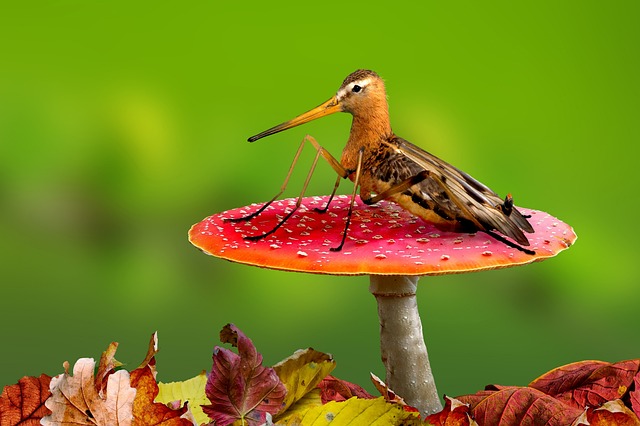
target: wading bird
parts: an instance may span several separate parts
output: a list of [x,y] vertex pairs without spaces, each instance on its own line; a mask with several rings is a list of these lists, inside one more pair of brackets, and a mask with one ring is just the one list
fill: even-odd
[[[349,138],[339,161],[307,134],[302,141],[279,193],[255,212],[246,216],[228,220],[235,221],[249,220],[258,215],[283,193],[306,141],[311,143],[316,150],[316,155],[295,207],[268,232],[246,238],[252,240],[262,239],[276,231],[298,208],[319,158],[324,158],[338,175],[333,192],[326,206],[321,211],[327,210],[341,180],[348,178],[354,182],[351,207],[359,187],[361,200],[367,204],[374,204],[382,200],[392,200],[411,213],[434,224],[441,230],[471,233],[484,232],[509,246],[530,254],[534,252],[521,246],[531,245],[523,232],[535,232],[526,217],[514,207],[511,195],[502,200],[495,192],[466,173],[394,134],[390,125],[386,92],[383,80],[375,72],[368,70],[357,70],[346,77],[336,94],[319,106],[297,117],[249,138],[249,143],[336,112],[347,112],[354,116]],[[331,251],[340,251],[344,245],[351,217],[350,207],[341,243]]]

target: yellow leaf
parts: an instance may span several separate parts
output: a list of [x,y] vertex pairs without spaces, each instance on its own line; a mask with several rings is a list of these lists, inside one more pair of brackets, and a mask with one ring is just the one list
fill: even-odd
[[274,366],[273,367],[278,376],[288,390],[284,400],[284,406],[279,413],[284,413],[290,406],[303,397],[317,386],[335,367],[335,362],[330,355],[309,348],[305,350],[299,350],[289,357]]
[[289,426],[298,425],[312,426],[341,425],[348,424],[352,426],[386,426],[401,425],[408,426],[425,424],[420,420],[419,413],[413,412],[406,412],[396,404],[388,403],[382,397],[374,399],[365,399],[353,398],[340,402],[330,402],[324,405],[316,406],[310,404],[308,409],[297,410],[289,410],[277,419],[275,425],[285,425]]
[[181,382],[162,383],[158,383],[159,391],[155,401],[167,404],[176,401],[189,402],[189,408],[198,424],[205,424],[209,423],[210,419],[202,410],[201,405],[211,404],[205,393],[205,387],[207,380],[207,376],[205,370],[195,377]]

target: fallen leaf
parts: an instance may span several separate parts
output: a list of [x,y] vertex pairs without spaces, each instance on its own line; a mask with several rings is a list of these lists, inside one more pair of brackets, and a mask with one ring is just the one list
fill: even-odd
[[89,358],[81,358],[75,363],[72,376],[68,374],[69,364],[65,362],[65,373],[52,378],[50,388],[52,395],[44,404],[52,413],[42,419],[41,424],[45,426],[59,426],[71,424],[77,425],[122,426],[130,426],[133,418],[132,406],[136,390],[130,386],[129,373],[125,370],[120,370],[108,376],[104,395],[100,396],[95,386],[95,379],[94,375],[95,361]]
[[98,370],[95,376],[95,385],[96,391],[100,394],[104,393],[107,383],[107,379],[109,375],[115,372],[115,369],[123,365],[123,364],[116,360],[115,356],[118,346],[118,342],[112,342],[102,354],[98,366]]
[[133,426],[194,426],[193,422],[181,417],[188,411],[188,405],[185,404],[182,408],[175,409],[171,408],[164,404],[154,401],[159,391],[158,386],[154,377],[154,372],[150,366],[146,365],[131,372],[130,378],[132,387],[136,388],[136,393],[132,408],[133,420]]
[[589,407],[571,426],[640,426],[640,421],[636,415],[627,407],[623,404],[621,400],[609,401],[597,408]]
[[461,396],[456,399],[464,403],[470,404],[472,416],[480,426],[507,426],[530,425],[563,426],[569,425],[584,411],[578,408],[570,406],[539,390],[528,387],[502,387],[498,390],[485,390],[472,395]]
[[0,425],[4,426],[25,425],[23,426],[40,425],[41,418],[50,414],[50,410],[45,405],[45,401],[51,394],[48,388],[52,377],[43,374],[39,377],[24,377],[19,380],[17,384],[5,386],[0,397]]
[[209,422],[209,418],[202,409],[201,405],[209,404],[210,402],[205,393],[205,388],[207,381],[207,376],[204,371],[197,376],[181,382],[161,383],[158,384],[159,392],[155,400],[162,403],[167,404],[173,403],[177,401],[179,406],[187,402],[190,410],[198,425],[204,424]]
[[361,387],[357,385],[337,378],[333,376],[329,375],[318,384],[318,388],[320,389],[322,402],[325,404],[331,401],[338,401],[336,402],[344,401],[353,397],[357,397],[363,399],[373,399],[374,397]]
[[425,418],[425,421],[434,426],[479,426],[470,416],[470,408],[469,404],[463,403],[456,399],[445,396],[445,406],[441,412],[430,415]]
[[284,411],[318,385],[335,367],[335,362],[330,355],[309,348],[305,350],[298,350],[291,356],[272,367],[286,388],[286,394],[280,412]]
[[585,361],[570,364],[554,369],[534,380],[529,386],[537,389],[562,401],[571,406],[582,408],[589,406],[598,407],[605,402],[621,398],[626,394],[640,368],[640,360],[636,359],[614,363],[609,363],[598,361]]
[[640,417],[640,371],[634,377],[634,390],[630,392],[630,396],[631,406],[636,416]]
[[216,346],[214,350],[212,369],[205,388],[205,392],[211,403],[202,407],[205,413],[215,422],[216,426],[222,426],[230,424],[237,420],[242,420],[249,425],[259,425],[265,423],[267,413],[275,414],[281,410],[286,392],[286,389],[273,369],[262,366],[262,358],[251,341],[236,327],[232,324],[228,324],[221,331],[220,336],[222,343],[230,343],[238,348],[238,354],[224,348]]
[[150,367],[153,373],[154,379],[156,376],[156,363],[155,356],[158,352],[158,339],[157,332],[154,332],[151,336],[146,356],[138,368],[141,368],[146,366]]
[[388,403],[384,398],[380,397],[375,399],[352,398],[345,401],[332,401],[320,406],[312,407],[305,411],[286,412],[276,420],[276,425],[348,425],[373,425],[390,426],[401,425],[405,426],[424,425],[420,418],[419,413],[405,411],[396,404]]
[[371,380],[376,388],[385,399],[389,402],[401,405],[405,411],[412,411],[419,412],[419,410],[406,404],[402,397],[396,394],[390,389],[387,386],[379,377],[372,373],[370,373]]

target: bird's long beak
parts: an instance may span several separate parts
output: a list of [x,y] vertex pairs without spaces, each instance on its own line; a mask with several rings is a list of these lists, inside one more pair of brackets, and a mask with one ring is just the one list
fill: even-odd
[[249,138],[248,141],[253,142],[264,137],[289,129],[333,113],[343,111],[341,102],[338,100],[337,96],[333,96],[328,100],[315,108],[279,125],[278,125]]

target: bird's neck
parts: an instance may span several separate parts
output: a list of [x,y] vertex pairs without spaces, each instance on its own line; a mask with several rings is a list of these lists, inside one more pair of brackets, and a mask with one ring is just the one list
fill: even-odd
[[379,141],[387,139],[392,135],[392,131],[389,119],[388,109],[386,108],[375,108],[363,114],[354,114],[348,144],[355,149],[359,149],[362,147],[368,148],[379,143]]

